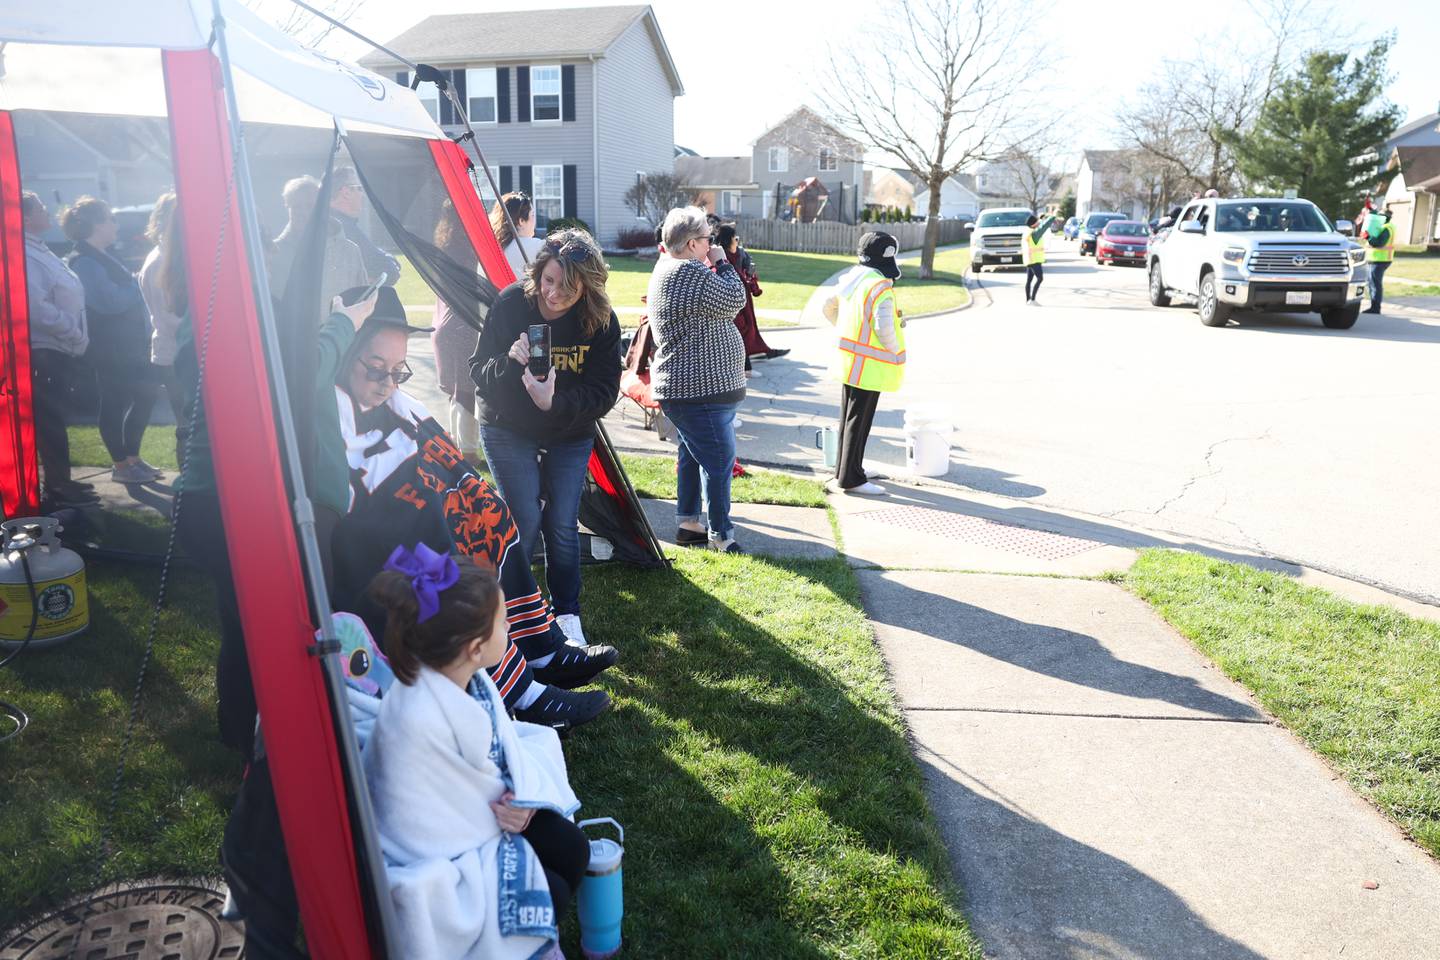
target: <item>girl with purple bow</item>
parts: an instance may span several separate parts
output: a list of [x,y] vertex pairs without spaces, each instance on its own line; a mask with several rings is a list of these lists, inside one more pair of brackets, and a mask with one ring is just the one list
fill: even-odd
[[497,665],[506,651],[508,626],[504,593],[493,574],[465,558],[438,553],[419,543],[414,551],[399,546],[368,588],[371,595],[387,612],[384,645],[397,682],[385,693],[363,755],[400,934],[410,960],[561,958],[557,926],[589,864],[589,842],[570,818],[580,806],[570,785],[557,733],[548,727],[511,720],[487,671]]

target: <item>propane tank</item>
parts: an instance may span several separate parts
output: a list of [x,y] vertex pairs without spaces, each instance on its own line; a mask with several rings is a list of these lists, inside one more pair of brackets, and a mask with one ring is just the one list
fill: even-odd
[[[89,625],[88,599],[84,563],[78,554],[63,547],[57,535],[61,528],[58,520],[50,517],[15,518],[0,524],[0,649],[13,649],[25,641],[34,615],[35,629],[30,644],[32,649],[55,645],[83,632]],[[32,609],[32,594],[26,572],[27,563],[34,590],[35,605]]]

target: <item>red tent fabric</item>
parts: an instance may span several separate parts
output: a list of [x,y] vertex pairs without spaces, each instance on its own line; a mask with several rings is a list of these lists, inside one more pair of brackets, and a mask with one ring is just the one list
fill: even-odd
[[34,515],[39,512],[39,481],[33,419],[29,319],[20,177],[13,121],[8,111],[0,111],[0,272],[4,272],[0,290],[0,506],[6,519]]

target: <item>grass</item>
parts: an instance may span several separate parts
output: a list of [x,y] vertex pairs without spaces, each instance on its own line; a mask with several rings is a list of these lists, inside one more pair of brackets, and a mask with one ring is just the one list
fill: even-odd
[[1418,620],[1388,608],[1355,604],[1277,574],[1186,553],[1145,550],[1124,581],[1233,678],[1248,687],[1270,711],[1334,766],[1353,787],[1409,833],[1433,855],[1440,856],[1440,624]]
[[[736,478],[732,486],[733,502],[776,504],[823,508],[826,503],[822,486],[813,480],[784,472],[747,467],[749,476]],[[674,499],[676,495],[675,461],[674,457],[630,455],[622,455],[621,460],[639,496],[661,499]],[[71,445],[71,462],[78,466],[111,466],[96,427],[72,426],[69,430]],[[142,448],[142,457],[155,466],[173,470],[177,468],[173,426],[155,425],[147,429]]]
[[971,298],[964,284],[964,276],[969,266],[969,249],[961,248],[938,252],[935,257],[933,278],[929,280],[917,280],[919,260],[903,264],[903,275],[896,287],[896,296],[903,314],[914,316],[950,310],[967,304]]
[[[732,481],[732,501],[738,503],[757,503],[819,508],[827,506],[823,486],[814,480],[784,472],[746,466],[747,474]],[[674,457],[622,455],[622,463],[639,496],[658,499],[674,499],[676,495],[676,462]]]
[[[627,953],[645,957],[980,958],[980,950],[960,912],[947,861],[881,660],[859,600],[857,580],[844,559],[776,562],[754,557],[682,552],[671,571],[640,571],[618,566],[586,568],[587,629],[622,648],[622,662],[603,680],[616,702],[611,714],[566,741],[567,758],[586,816],[613,816],[626,826]],[[25,656],[5,674],[5,696],[31,712],[33,726],[4,749],[0,778],[0,929],[90,885],[88,869],[154,596],[155,569],[91,562],[92,632],[56,650]],[[210,874],[240,765],[214,742],[213,662],[217,646],[209,586],[189,571],[181,571],[162,623],[105,879]],[[153,550],[159,520],[116,514],[110,528]],[[774,495],[798,497],[800,481],[785,477]],[[663,458],[645,458],[633,472],[658,471]],[[576,951],[574,916],[566,927],[566,949]]]
[[1386,291],[1387,299],[1410,297],[1435,297],[1440,296],[1440,284],[1393,284]]
[[[30,726],[16,739],[1,745],[0,863],[0,929],[49,903],[91,887],[98,837],[156,592],[158,567],[92,560],[88,565],[91,630],[57,648],[25,653],[0,675],[5,697],[29,714]],[[239,761],[215,745],[214,664],[218,643],[210,583],[187,568],[174,576],[146,681],[146,694],[113,831],[113,853],[104,861],[103,881],[159,875],[184,876],[214,875],[220,835],[242,770]],[[107,518],[113,541],[155,546],[157,516],[118,512]]]
[[1387,278],[1394,277],[1413,280],[1440,282],[1440,254],[1425,252],[1423,247],[1397,249],[1395,260],[1387,272]]

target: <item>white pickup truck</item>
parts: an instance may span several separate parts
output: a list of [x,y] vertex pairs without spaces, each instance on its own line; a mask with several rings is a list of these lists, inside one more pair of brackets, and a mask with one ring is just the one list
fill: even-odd
[[990,208],[981,212],[975,223],[970,239],[970,252],[972,272],[978,275],[985,266],[1023,266],[1023,237],[1026,231],[1026,222],[1032,214],[1030,208]]
[[1222,327],[1240,311],[1318,312],[1326,328],[1349,329],[1356,323],[1369,274],[1363,247],[1339,233],[1349,225],[1343,220],[1333,227],[1317,207],[1303,199],[1265,198],[1225,199],[1207,198],[1190,201],[1174,224],[1152,239],[1147,256],[1150,303],[1166,307],[1176,295],[1195,301],[1201,321],[1207,326]]

